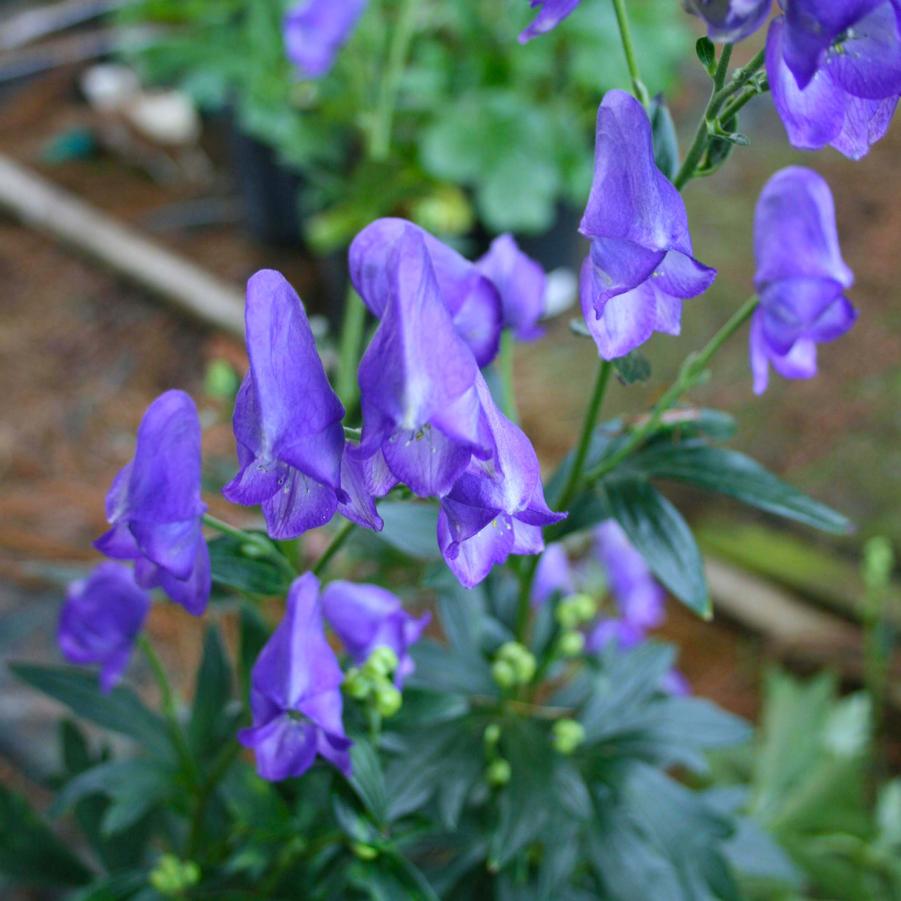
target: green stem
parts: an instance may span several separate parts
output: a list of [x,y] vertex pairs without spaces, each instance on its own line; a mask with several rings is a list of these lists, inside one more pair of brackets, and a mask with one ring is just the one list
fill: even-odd
[[202,518],[205,525],[221,533],[240,540],[261,549],[265,556],[281,567],[284,573],[293,579],[297,574],[297,570],[290,560],[265,538],[260,534],[248,532],[232,525],[209,514],[204,514]]
[[514,422],[519,422],[519,415],[516,401],[514,372],[515,338],[512,332],[508,329],[504,329],[501,334],[500,347],[497,366],[502,388],[504,414]]
[[138,635],[137,644],[141,649],[152,671],[160,691],[161,705],[171,740],[187,776],[195,786],[200,782],[197,767],[178,717],[177,707],[173,690],[165,669],[155,649],[146,634]]
[[692,143],[680,168],[673,181],[676,188],[680,190],[694,177],[708,147],[712,135],[712,131],[725,103],[745,86],[764,64],[764,51],[760,51],[746,66],[735,71],[729,84],[725,84],[726,71],[731,55],[730,45],[726,45],[721,56],[714,78],[713,88],[703,115],[698,124]]
[[201,848],[203,827],[208,802],[216,787],[234,762],[241,750],[241,745],[233,738],[219,754],[213,766],[199,790],[191,821],[187,850],[187,858],[191,860],[195,859]]
[[641,78],[624,0],[613,0],[613,4],[623,49],[632,84],[633,93],[642,104],[647,106],[650,99],[648,91]]
[[221,533],[244,541],[253,542],[256,536],[245,531],[213,516],[205,513],[202,518],[204,524]]
[[585,484],[592,484],[611,472],[657,430],[665,414],[699,378],[723,344],[748,321],[758,304],[758,298],[754,295],[745,302],[698,353],[690,355],[684,362],[676,379],[655,405],[648,419],[632,432],[628,440],[614,453],[604,459],[585,474]]
[[355,527],[353,522],[345,521],[341,526],[329,545],[316,563],[312,569],[313,574],[319,577],[346,541]]
[[351,286],[347,294],[340,336],[339,357],[336,391],[349,414],[356,406],[358,395],[357,370],[365,325],[366,309],[360,297]]
[[416,6],[418,0],[402,0],[402,5],[397,19],[394,24],[386,68],[381,83],[371,135],[370,154],[373,159],[378,161],[386,159],[390,152],[392,130],[399,85],[406,64],[409,47],[414,30]]

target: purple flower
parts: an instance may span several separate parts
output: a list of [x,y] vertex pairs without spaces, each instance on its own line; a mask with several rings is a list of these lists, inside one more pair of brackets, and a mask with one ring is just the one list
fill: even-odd
[[346,581],[337,581],[329,583],[321,594],[324,616],[347,650],[356,665],[363,665],[376,648],[385,647],[393,651],[399,660],[395,674],[395,685],[402,689],[403,681],[416,669],[408,649],[418,641],[431,619],[428,613],[417,619],[407,613],[398,597],[389,591],[376,585],[354,583]]
[[513,330],[519,340],[530,340],[541,336],[542,331],[537,325],[545,311],[546,276],[541,266],[521,251],[512,235],[504,233],[493,241],[488,252],[475,265],[496,286],[501,298],[503,327]]
[[98,565],[87,579],[70,584],[60,616],[58,630],[58,643],[64,658],[73,663],[83,665],[100,664],[100,686],[107,693],[120,679],[127,665],[134,642],[142,627],[150,606],[149,595],[136,585],[132,573],[126,568],[116,563],[103,563]]
[[359,366],[363,426],[360,446],[348,451],[359,459],[367,459],[381,451],[392,476],[420,496],[441,496],[447,493],[474,455],[486,460],[493,452],[493,439],[475,387],[480,372],[474,356],[457,332],[439,292],[431,258],[421,232],[408,226],[391,246],[391,254],[373,280],[381,282],[380,324]]
[[250,703],[254,725],[238,733],[239,742],[255,751],[258,774],[271,782],[299,776],[309,769],[318,753],[347,775],[350,771],[349,745],[342,722],[342,698],[340,688],[343,677],[337,660],[324,635],[318,579],[308,572],[294,581],[288,596],[283,619],[261,652],[252,670]]
[[577,8],[581,0],[529,0],[532,8],[541,7],[534,20],[519,36],[519,43],[524,44],[539,35],[551,31]]
[[766,20],[772,6],[772,0],[688,0],[688,9],[703,19],[708,27],[708,35],[713,40],[733,43],[748,37],[760,28]]
[[643,639],[648,631],[662,624],[664,615],[665,592],[654,579],[643,558],[630,542],[620,526],[614,520],[607,520],[596,529],[595,534],[597,553],[606,573],[610,591],[617,606],[618,617],[600,621],[589,637],[588,648],[598,650],[613,640],[621,649],[632,647]]
[[532,596],[533,605],[538,606],[544,603],[556,593],[566,595],[574,593],[575,589],[570,563],[564,546],[558,542],[547,547],[540,558],[533,585]]
[[286,50],[289,60],[309,78],[318,78],[328,73],[338,52],[350,37],[369,0],[301,0],[301,2],[286,14],[283,27]]
[[106,515],[112,528],[93,543],[108,558],[134,560],[136,580],[144,588],[161,587],[172,599],[194,615],[200,615],[205,609],[211,587],[209,555],[200,524],[207,506],[201,501],[201,428],[194,401],[183,391],[172,390],[164,393],[149,406],[139,426],[134,457],[115,477],[106,499]]
[[806,0],[794,0],[786,5],[786,13],[771,24],[766,45],[766,67],[773,99],[793,147],[812,150],[830,145],[854,160],[864,156],[872,145],[884,135],[893,116],[901,91],[901,4],[896,0],[851,0],[841,3]]
[[500,289],[475,266],[454,250],[415,224],[399,218],[382,218],[373,222],[356,236],[349,250],[349,266],[352,283],[366,305],[377,318],[382,318],[392,293],[395,276],[391,260],[399,246],[412,247],[413,235],[419,235],[424,243],[436,281],[440,298],[450,315],[455,329],[472,351],[479,366],[486,366],[497,354],[503,315]]
[[584,318],[603,359],[622,357],[646,341],[654,331],[679,334],[682,301],[705,291],[714,280],[716,272],[694,260],[685,207],[677,190],[656,167],[653,154],[651,125],[641,104],[624,91],[612,90],[606,94],[598,112],[594,182],[579,231],[591,240],[591,251],[582,268],[579,288]]
[[833,199],[826,181],[812,170],[801,167],[789,167],[776,173],[765,186],[757,205],[755,220],[756,288],[760,301],[751,324],[750,351],[755,393],[761,394],[767,387],[769,363],[785,378],[810,378],[816,374],[816,343],[837,339],[848,331],[855,321],[856,313],[843,292],[853,284],[853,274],[842,259],[837,236]]
[[341,487],[341,469],[345,443],[341,421],[345,413],[324,372],[301,300],[281,274],[267,269],[254,274],[247,285],[246,336],[250,367],[237,395],[233,420],[240,470],[222,492],[233,503],[250,506],[261,504],[270,537],[278,539],[292,539],[309,529],[321,526],[330,521],[341,503],[350,504],[352,499]]
[[527,436],[499,411],[483,378],[479,373],[476,383],[480,402],[488,420],[496,450],[489,460],[474,459],[441,501],[438,523],[438,544],[450,569],[465,587],[470,588],[482,581],[494,565],[502,565],[510,554],[538,554],[545,548],[540,527],[558,522],[567,515],[552,512],[545,502],[537,456]]

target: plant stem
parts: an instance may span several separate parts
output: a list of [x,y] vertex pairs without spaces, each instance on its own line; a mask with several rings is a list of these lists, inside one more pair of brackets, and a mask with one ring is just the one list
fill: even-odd
[[317,576],[321,575],[329,563],[349,537],[355,526],[355,525],[347,519],[341,526],[329,545],[316,563],[312,569],[312,573]]
[[284,573],[293,579],[298,571],[291,561],[272,544],[260,534],[248,532],[223,521],[209,514],[204,514],[202,518],[204,524],[224,534],[235,538],[261,549],[267,558],[273,561],[280,566]]
[[743,88],[765,63],[764,51],[760,51],[746,66],[735,71],[729,84],[725,84],[726,72],[731,55],[731,45],[726,45],[721,55],[715,75],[710,98],[697,127],[693,141],[673,182],[677,189],[681,190],[687,182],[693,178],[704,156],[711,138],[711,132],[726,102]]
[[241,746],[234,737],[219,754],[209,774],[200,787],[192,816],[187,847],[187,859],[194,860],[201,847],[202,833],[207,804],[217,785],[225,775],[240,752]]
[[501,334],[500,345],[500,350],[498,358],[498,372],[502,386],[503,400],[502,406],[506,416],[514,422],[519,423],[519,415],[516,401],[514,372],[515,338],[510,329],[504,329]]
[[358,396],[357,370],[365,325],[366,309],[357,292],[350,286],[347,293],[340,335],[339,358],[337,380],[337,392],[348,413],[352,412],[356,405]]
[[221,533],[242,540],[252,542],[254,541],[255,536],[243,530],[213,516],[205,513],[202,518],[204,524]]
[[407,59],[410,42],[413,35],[417,0],[402,0],[402,5],[397,19],[393,26],[393,31],[388,53],[386,68],[382,78],[370,140],[370,154],[373,159],[379,161],[386,159],[390,152],[392,130],[399,85]]
[[613,0],[613,4],[623,49],[632,84],[633,93],[642,104],[647,106],[650,99],[647,89],[641,78],[625,5],[625,0]]
[[683,364],[676,379],[655,405],[648,419],[632,433],[628,440],[614,453],[600,462],[585,474],[585,484],[591,484],[602,478],[614,469],[656,431],[664,415],[697,380],[707,367],[713,357],[727,340],[747,322],[759,303],[756,295],[748,299],[714,335],[701,351],[688,357]]
[[199,782],[199,777],[194,759],[187,742],[178,715],[174,694],[164,666],[146,634],[138,635],[137,644],[141,649],[153,673],[160,692],[162,709],[173,744],[187,776],[195,787]]

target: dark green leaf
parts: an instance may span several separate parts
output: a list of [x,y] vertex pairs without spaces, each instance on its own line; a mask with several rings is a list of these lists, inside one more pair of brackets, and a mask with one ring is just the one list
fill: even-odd
[[61,886],[76,886],[85,884],[91,877],[90,871],[77,857],[70,852],[30,807],[25,799],[0,784],[0,873],[26,885]]
[[634,351],[625,356],[618,358],[613,361],[614,368],[621,383],[628,385],[645,381],[651,376],[651,365],[645,356],[638,351]]
[[257,608],[245,602],[240,610],[239,651],[241,686],[242,694],[246,696],[249,688],[250,674],[253,666],[259,654],[269,637],[270,631],[266,623]]
[[663,95],[658,95],[652,99],[649,115],[652,127],[654,154],[656,165],[665,176],[671,180],[675,177],[679,167],[679,153],[678,138],[673,120]]
[[673,505],[649,484],[642,479],[612,479],[604,484],[611,512],[631,542],[639,551],[656,577],[680,600],[693,610],[706,618],[712,614],[701,555],[690,529]]
[[352,775],[349,781],[375,822],[380,824],[386,821],[388,809],[388,800],[384,777],[378,755],[369,742],[364,739],[356,738],[351,749]]
[[213,625],[206,632],[201,663],[197,676],[194,699],[188,730],[192,747],[199,756],[216,751],[220,742],[228,737],[229,728],[233,725],[233,717],[228,715],[228,706],[231,696],[231,667],[217,628]]
[[734,450],[710,446],[700,442],[651,447],[637,455],[629,465],[649,476],[686,482],[731,496],[747,504],[785,518],[791,519],[831,533],[845,533],[851,530],[851,524],[843,515],[801,493],[765,469],[751,458]]
[[376,536],[405,555],[422,560],[437,559],[440,555],[437,543],[437,507],[433,505],[413,502],[387,501],[379,505],[379,513],[384,522],[384,529]]
[[71,667],[48,667],[21,663],[11,664],[11,670],[21,679],[33,687],[66,705],[76,714],[105,728],[134,738],[156,754],[167,757],[171,751],[166,727],[163,719],[148,709],[130,688],[120,685],[107,694],[101,693],[95,675]]
[[481,655],[474,653],[464,654],[427,639],[417,643],[410,651],[416,665],[416,670],[410,678],[409,685],[443,692],[496,695],[497,689],[491,677],[490,668],[487,662]]
[[716,48],[712,41],[706,36],[698,39],[695,46],[696,54],[698,58],[707,71],[712,74],[716,67]]
[[90,885],[66,896],[68,901],[131,901],[136,898],[141,889],[147,887],[147,873],[143,871],[129,871],[125,872],[117,872],[107,877],[97,880]]
[[[251,595],[267,597],[282,596],[286,594],[291,584],[291,578],[286,565],[279,563],[277,557],[281,552],[261,533],[252,544],[232,536],[221,536],[209,542],[209,548],[212,577],[215,584]],[[267,544],[271,549],[266,552]]]

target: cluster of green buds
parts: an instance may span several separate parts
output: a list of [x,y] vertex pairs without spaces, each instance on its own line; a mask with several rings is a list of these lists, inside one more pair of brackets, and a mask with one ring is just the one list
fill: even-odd
[[381,646],[376,648],[361,668],[354,667],[348,670],[345,677],[344,688],[346,693],[357,700],[369,703],[380,716],[388,718],[396,714],[402,706],[402,694],[396,687],[391,678],[396,670],[399,662],[396,654],[391,648]]
[[158,860],[154,868],[149,875],[149,881],[152,888],[161,895],[168,897],[179,897],[188,891],[200,881],[201,875],[200,869],[194,861],[183,861],[171,854],[163,854]]
[[582,626],[594,619],[597,614],[598,606],[594,598],[583,593],[568,595],[560,601],[555,611],[555,615],[561,630],[557,645],[558,654],[565,658],[575,657],[582,653],[585,645],[585,634],[580,630]]
[[500,788],[509,782],[512,774],[509,762],[501,756],[498,747],[501,735],[501,727],[496,723],[492,723],[486,727],[483,737],[488,764],[485,773],[486,780],[491,787]]
[[573,719],[563,718],[555,722],[552,728],[553,742],[554,747],[561,755],[570,755],[585,741],[585,730],[581,723]]
[[492,677],[498,686],[506,690],[521,685],[527,685],[533,678],[537,668],[535,657],[525,646],[514,641],[504,643],[499,649],[491,668]]

